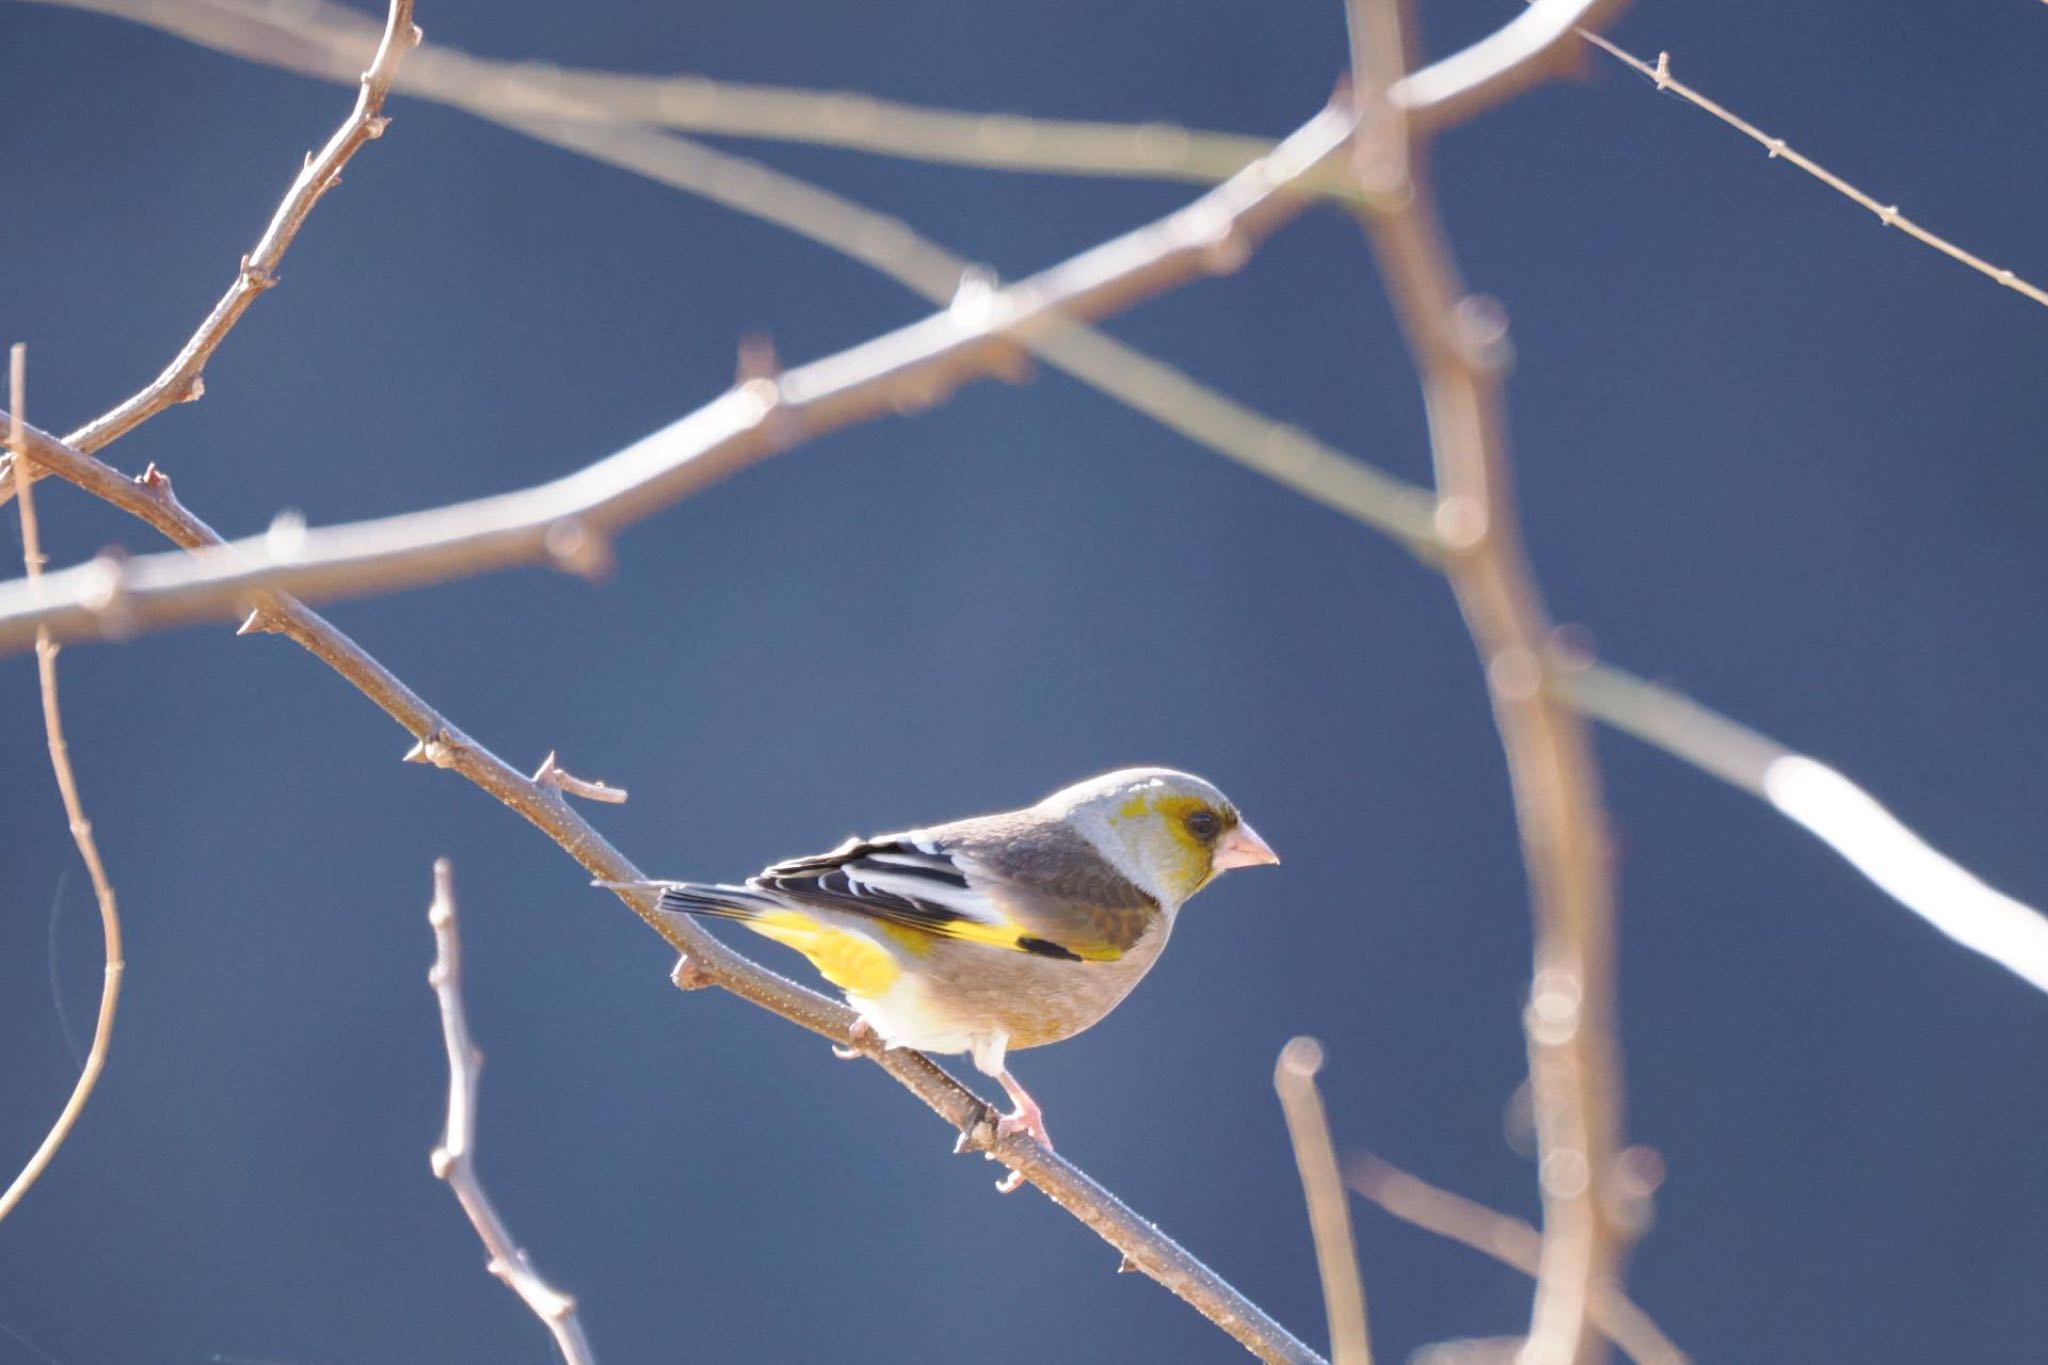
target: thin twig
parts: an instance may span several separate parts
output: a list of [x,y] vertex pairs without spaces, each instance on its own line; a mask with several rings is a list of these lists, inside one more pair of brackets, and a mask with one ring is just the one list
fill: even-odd
[[[1404,148],[1358,159],[1398,179],[1360,185],[1368,194],[1364,223],[1403,325],[1424,391],[1437,483],[1444,565],[1482,662],[1515,796],[1517,821],[1533,892],[1534,971],[1525,1018],[1544,1213],[1541,1266],[1523,1365],[1591,1365],[1603,1356],[1603,1341],[1588,1329],[1592,1287],[1619,1281],[1626,1232],[1608,1197],[1611,1166],[1620,1146],[1622,1095],[1613,1013],[1613,894],[1604,811],[1589,736],[1552,675],[1551,628],[1522,545],[1511,489],[1502,396],[1507,326],[1498,306],[1466,295],[1435,214],[1416,130],[1382,118],[1359,135],[1400,138]],[[1360,110],[1377,108],[1404,64],[1399,0],[1357,0],[1352,9]]]
[[[43,627],[59,639],[117,635],[193,619],[240,616],[258,588],[323,599],[386,590],[469,572],[541,560],[584,574],[602,565],[617,530],[754,462],[851,423],[930,406],[967,380],[1014,370],[1017,345],[1187,281],[1239,266],[1258,242],[1303,206],[1284,189],[1343,145],[1353,122],[1348,111],[1333,107],[1320,112],[1261,162],[1177,212],[1004,289],[964,293],[954,305],[919,322],[779,376],[750,378],[708,405],[622,451],[544,485],[441,509],[316,531],[292,521],[213,553],[100,560],[0,593],[0,653],[23,647]],[[28,428],[38,460],[60,470],[79,454]]]
[[[355,107],[317,155],[309,155],[253,249],[243,257],[235,279],[198,328],[156,379],[121,403],[64,437],[67,444],[91,454],[173,405],[198,400],[204,392],[203,371],[209,359],[256,298],[276,284],[283,257],[321,196],[340,182],[342,170],[362,145],[381,136],[389,121],[381,112],[402,56],[421,41],[421,31],[412,23],[413,0],[391,0],[388,16],[369,66],[360,72],[360,87]],[[12,495],[12,469],[0,467],[0,505]]]
[[574,1299],[554,1288],[540,1275],[495,1208],[477,1172],[474,1155],[478,1084],[484,1056],[471,1039],[462,992],[460,940],[451,864],[445,857],[434,863],[434,893],[428,914],[437,950],[428,978],[438,1003],[449,1066],[447,1112],[441,1141],[431,1154],[432,1170],[450,1187],[486,1249],[488,1270],[515,1292],[552,1335],[567,1365],[589,1365],[595,1359],[578,1317]]
[[1995,266],[1949,240],[1925,228],[1901,212],[1898,205],[1881,202],[1787,144],[1784,138],[1773,137],[1670,74],[1669,52],[1660,52],[1656,63],[1645,62],[1597,33],[1580,30],[1579,37],[1651,80],[1658,90],[1674,94],[1762,146],[1772,158],[1793,165],[1848,199],[1875,214],[1881,225],[1896,229],[2038,304],[2048,305],[2048,292],[2017,275],[2013,270]]
[[1275,1085],[1287,1124],[1307,1206],[1331,1337],[1331,1365],[1372,1365],[1365,1292],[1342,1176],[1339,1170],[1325,1110],[1315,1079],[1325,1060],[1321,1043],[1311,1037],[1295,1037],[1281,1050],[1275,1069]]
[[559,766],[555,752],[551,750],[530,779],[539,786],[550,786],[579,798],[607,804],[624,804],[628,799],[628,791],[603,782],[577,777]]
[[[38,676],[43,721],[50,763],[74,843],[88,871],[100,913],[104,959],[102,989],[93,1038],[72,1092],[37,1150],[0,1197],[0,1220],[8,1215],[45,1170],[74,1127],[102,1073],[109,1052],[125,964],[120,921],[115,894],[82,803],[63,728],[56,670],[57,645],[45,632],[37,641]],[[10,347],[8,447],[24,476],[19,483],[19,510],[25,569],[31,582],[41,573],[43,559],[33,491],[35,465],[20,434],[25,400],[26,347],[19,342]]]
[[[1452,1241],[1459,1242],[1533,1278],[1539,1271],[1542,1238],[1535,1226],[1430,1183],[1367,1152],[1353,1152],[1345,1162],[1345,1178],[1351,1189],[1397,1218]],[[1690,1365],[1690,1358],[1668,1339],[1652,1318],[1611,1282],[1594,1287],[1590,1309],[1591,1322],[1638,1365]]]

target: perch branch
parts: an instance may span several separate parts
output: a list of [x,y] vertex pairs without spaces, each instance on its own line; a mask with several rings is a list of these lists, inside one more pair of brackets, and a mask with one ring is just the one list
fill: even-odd
[[[968,1138],[964,1150],[988,1152],[1013,1168],[1145,1272],[1265,1361],[1312,1365],[1318,1357],[1235,1288],[1086,1174],[1021,1133],[996,1140],[997,1111],[920,1053],[891,1049],[874,1058],[877,1065]],[[354,641],[304,604],[278,593],[261,607],[266,630],[287,636],[318,658],[401,725],[417,741],[408,757],[458,773],[548,835],[598,881],[643,882],[647,876],[569,806],[558,786],[536,782],[469,737]],[[690,984],[714,985],[842,1046],[852,1045],[853,1012],[739,955],[683,917],[659,913],[653,895],[623,892],[619,897],[684,958]],[[154,467],[133,481],[95,458],[70,452],[51,470],[155,527],[181,547],[220,546],[223,538],[178,501],[167,476]],[[30,440],[31,458],[40,458],[41,445]]]
[[[1353,123],[1347,110],[1320,112],[1263,161],[1174,214],[1088,251],[1004,290],[964,291],[952,308],[776,378],[758,376],[621,452],[544,485],[442,509],[315,531],[294,522],[200,556],[155,555],[124,562],[104,559],[0,592],[0,653],[20,648],[44,627],[57,639],[126,634],[151,626],[243,614],[258,587],[327,599],[432,581],[464,565],[474,571],[544,560],[581,573],[601,563],[618,529],[743,467],[824,431],[937,402],[961,382],[1014,367],[1017,340],[1041,337],[1076,317],[1096,316],[1180,283],[1241,264],[1254,245],[1303,206],[1285,187],[1343,145]],[[58,471],[75,466],[78,453],[27,427],[37,460]]]
[[[67,445],[92,454],[170,406],[199,399],[204,392],[203,371],[209,359],[256,298],[276,284],[282,259],[321,196],[340,181],[342,169],[364,144],[381,136],[389,121],[381,112],[402,57],[421,40],[421,31],[412,23],[413,0],[393,0],[368,68],[361,70],[357,104],[318,154],[309,156],[251,252],[243,257],[234,281],[166,368],[143,389],[64,438]],[[12,469],[0,469],[0,505],[12,495]]]
[[1423,389],[1438,489],[1437,523],[1448,575],[1481,661],[1507,762],[1531,890],[1535,940],[1532,984],[1525,1014],[1544,1218],[1541,1262],[1523,1365],[1591,1365],[1603,1356],[1603,1341],[1588,1329],[1591,1294],[1597,1283],[1618,1282],[1627,1232],[1609,1187],[1622,1126],[1621,1078],[1613,1015],[1613,894],[1605,817],[1589,735],[1558,684],[1550,646],[1552,630],[1523,548],[1511,490],[1503,405],[1507,325],[1497,305],[1465,294],[1435,212],[1417,135],[1387,98],[1405,63],[1400,0],[1352,0],[1353,86],[1362,120],[1354,161],[1368,204],[1361,215],[1410,346]]
[[[1345,1176],[1350,1187],[1394,1217],[1439,1236],[1466,1245],[1534,1278],[1539,1272],[1542,1236],[1532,1225],[1430,1183],[1369,1153],[1357,1152],[1346,1161]],[[1595,1286],[1589,1311],[1592,1323],[1638,1365],[1691,1365],[1690,1358],[1668,1339],[1652,1318],[1612,1283]]]
[[[922,1055],[890,1049],[875,1062],[963,1133],[965,1150],[986,1152],[1018,1171],[1141,1268],[1266,1362],[1315,1362],[1319,1358],[1232,1286],[1080,1171],[1021,1133],[997,1139],[994,1110]],[[645,876],[568,806],[558,785],[531,780],[466,736],[345,635],[296,599],[275,592],[258,598],[258,625],[294,639],[346,678],[415,736],[414,758],[459,772],[550,835],[598,881],[636,882]],[[1281,221],[1298,203],[1275,194],[1287,170],[1266,162],[1200,201],[1210,212],[1193,224],[1195,244],[1182,243],[1169,231],[1134,246],[1127,237],[1058,266],[1048,287],[1085,300],[1104,301],[1168,284],[1193,266],[1186,255],[1229,257],[1246,234]],[[649,894],[623,893],[624,900],[686,959],[691,984],[715,984],[844,1046],[851,1043],[852,1012],[745,959],[681,917],[661,915]],[[934,402],[947,385],[998,362],[1011,344],[985,325],[971,329],[978,342],[946,347],[957,323],[945,314],[894,336],[933,343],[943,359],[905,385],[888,383],[891,339],[869,344],[801,373],[843,401]],[[167,477],[153,468],[133,482],[92,457],[25,426],[23,437],[37,461],[155,526],[186,549],[221,545],[222,538],[178,503]],[[682,425],[686,445],[692,424],[746,415],[752,437],[728,448],[728,454],[767,454],[790,438],[766,394],[787,394],[796,374],[752,380]],[[1318,159],[1348,133],[1349,116],[1328,110],[1308,125],[1292,152]],[[675,428],[636,447],[599,467],[607,478],[667,459]],[[556,544],[572,567],[588,562],[583,537],[557,529]],[[864,392],[854,380],[873,371],[884,377]],[[812,416],[836,415],[820,398]],[[684,468],[689,480],[709,471]]]
[[1331,1335],[1331,1365],[1372,1365],[1365,1293],[1345,1191],[1316,1077],[1324,1062],[1323,1046],[1314,1038],[1295,1037],[1281,1050],[1275,1070],[1275,1086],[1281,1102],[1305,1196]]
[[[108,1056],[125,965],[120,921],[115,894],[82,802],[62,722],[56,667],[58,647],[45,633],[37,639],[38,676],[43,722],[51,767],[75,846],[88,871],[100,913],[104,960],[101,996],[93,1037],[72,1092],[36,1151],[0,1197],[0,1220],[6,1217],[40,1177],[71,1132],[95,1088]],[[43,559],[32,485],[36,470],[20,433],[25,402],[25,347],[17,342],[10,350],[8,448],[21,472],[19,510],[25,570],[31,581],[41,572]]]
[[434,864],[434,892],[428,915],[437,951],[428,979],[438,1003],[449,1066],[449,1084],[446,1117],[441,1141],[430,1156],[434,1174],[449,1185],[487,1252],[489,1272],[506,1284],[547,1328],[568,1365],[590,1365],[594,1357],[578,1316],[574,1299],[558,1291],[540,1275],[495,1208],[476,1169],[474,1151],[479,1078],[484,1058],[469,1032],[462,990],[460,941],[451,865],[445,857]]

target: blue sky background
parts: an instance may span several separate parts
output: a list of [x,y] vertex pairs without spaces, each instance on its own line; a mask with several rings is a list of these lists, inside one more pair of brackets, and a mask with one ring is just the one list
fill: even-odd
[[[592,818],[650,871],[720,879],[866,831],[1017,804],[1112,765],[1172,762],[1223,784],[1287,860],[1204,893],[1154,976],[1098,1030],[1017,1062],[1067,1153],[1312,1341],[1324,1340],[1311,1250],[1269,1071],[1287,1036],[1322,1036],[1337,1134],[1480,1199],[1533,1215],[1533,1178],[1501,1118],[1519,1077],[1529,918],[1503,771],[1471,652],[1445,586],[1387,543],[1051,374],[813,442],[629,533],[602,587],[534,570],[336,609],[335,619],[475,737],[526,767],[549,751],[634,793]],[[488,1054],[480,1161],[502,1207],[547,1272],[576,1295],[603,1360],[1232,1361],[1239,1349],[1033,1192],[999,1200],[942,1126],[875,1072],[728,996],[671,991],[662,944],[525,824],[449,774],[397,763],[410,739],[288,642],[209,628],[63,655],[72,750],[127,913],[129,981],[111,1068],[76,1137],[0,1235],[0,1363],[550,1359],[428,1167],[444,1085],[424,915],[433,856],[452,856],[463,896],[472,1021]],[[1441,140],[1442,205],[1471,283],[1504,299],[1516,331],[1510,419],[1531,548],[1554,609],[1603,651],[1840,766],[1997,886],[2048,898],[2044,310],[1924,250],[1617,66],[1589,67]],[[1640,1302],[1701,1360],[2036,1361],[2048,1326],[2048,1000],[1937,936],[1763,806],[1623,737],[1599,738],[1619,841],[1629,1130],[1672,1168],[1630,1280]],[[749,333],[804,361],[922,314],[901,288],[804,241],[440,108],[403,98],[208,372],[208,393],[108,450],[123,469],[163,463],[191,508],[235,534],[290,506],[328,523],[508,489],[597,458],[717,394]],[[152,377],[225,285],[292,172],[346,111],[349,95],[108,18],[0,4],[8,105],[0,126],[0,338],[30,341],[32,418],[65,430]],[[430,39],[495,57],[862,90],[937,105],[1283,133],[1323,101],[1343,61],[1340,6],[1228,4],[522,4],[421,0]],[[2048,8],[1642,3],[1614,31],[1760,124],[2000,264],[2048,277],[2039,90]],[[1427,471],[1414,378],[1356,227],[1325,211],[1288,228],[1242,272],[1146,305],[1111,327],[1247,401],[1412,479]],[[99,979],[94,915],[45,771],[29,659],[0,660],[0,1161],[27,1155],[69,1085]],[[1014,276],[1185,202],[1187,187],[1017,176],[764,146],[753,149]],[[1525,1320],[1525,1281],[1361,1206],[1356,1215],[1381,1357]],[[53,485],[41,501],[59,563],[148,531]],[[1514,4],[1425,5],[1432,52],[1469,41]]]

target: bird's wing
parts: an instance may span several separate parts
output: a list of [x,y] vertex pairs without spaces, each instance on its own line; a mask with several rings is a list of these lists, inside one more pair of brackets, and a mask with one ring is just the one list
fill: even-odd
[[792,903],[857,915],[908,930],[1012,951],[1074,961],[1115,961],[1137,941],[1159,910],[1155,900],[1120,875],[1078,834],[1069,842],[1052,833],[1020,843],[1016,837],[994,837],[970,824],[848,842],[830,853],[778,863],[748,881],[750,886],[774,893]]

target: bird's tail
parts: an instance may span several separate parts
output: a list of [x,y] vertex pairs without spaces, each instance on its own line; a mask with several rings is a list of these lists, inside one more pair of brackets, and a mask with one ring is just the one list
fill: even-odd
[[593,884],[609,889],[659,891],[658,909],[665,912],[746,922],[754,921],[773,911],[785,908],[781,902],[764,892],[742,885],[659,881],[625,882],[600,881]]
[[659,890],[659,910],[739,922],[752,931],[804,954],[826,980],[857,997],[885,992],[901,973],[901,965],[893,953],[870,935],[846,924],[830,922],[764,891],[739,885],[666,882],[599,883],[611,889]]

